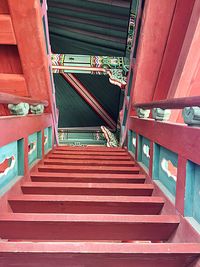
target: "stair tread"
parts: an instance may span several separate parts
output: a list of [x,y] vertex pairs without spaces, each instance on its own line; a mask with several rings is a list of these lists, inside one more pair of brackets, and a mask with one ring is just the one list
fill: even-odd
[[69,160],[61,159],[45,159],[44,162],[46,164],[53,164],[58,165],[56,164],[62,165],[66,164],[77,165],[87,165],[92,164],[98,166],[112,165],[123,166],[134,166],[135,164],[135,162],[130,160],[126,161],[120,161],[102,160],[97,161],[95,160],[75,160],[67,159]]
[[141,196],[90,196],[75,195],[69,196],[63,195],[59,195],[55,197],[55,195],[33,195],[29,194],[31,195],[18,195],[10,197],[9,197],[8,201],[36,201],[41,201],[56,202],[60,201],[79,202],[107,202],[111,203],[113,202],[118,203],[116,202],[123,203],[151,203],[163,203],[165,202],[163,198],[161,197],[149,196],[151,197]]
[[81,151],[108,151],[125,152],[127,151],[123,148],[119,147],[114,147],[98,146],[67,146],[61,145],[63,146],[59,146],[54,149],[54,151],[60,150],[63,151],[61,150],[72,151],[78,151],[76,150]]
[[3,266],[30,267],[38,266],[38,262],[42,267],[68,266],[79,267],[84,265],[86,267],[92,266],[101,267],[145,267],[149,266],[154,267],[166,266],[171,267],[178,267],[187,266],[199,256],[200,250],[200,244],[186,243],[176,243],[172,244],[164,243],[155,244],[141,243],[127,243],[93,242],[34,242],[24,242],[0,242],[0,255]]
[[65,253],[69,252],[92,253],[120,253],[143,254],[141,255],[148,254],[152,254],[159,253],[160,255],[165,254],[168,256],[171,254],[191,254],[189,253],[200,254],[200,243],[147,243],[143,242],[139,243],[122,243],[112,242],[114,243],[106,242],[60,242],[26,242],[20,241],[22,242],[8,242],[2,241],[0,244],[0,253],[5,252],[33,252],[61,252]]
[[73,166],[55,165],[39,165],[38,168],[40,170],[52,170],[63,171],[61,170],[70,171],[76,171],[74,172],[83,171],[100,171],[104,172],[108,171],[115,172],[123,172],[127,173],[128,172],[132,172],[136,171],[139,172],[141,168],[132,166],[130,167],[112,166],[87,166],[83,165]]
[[128,155],[118,156],[120,155],[115,156],[103,155],[84,155],[86,154],[79,155],[75,154],[70,155],[60,154],[51,154],[53,153],[47,155],[48,158],[57,159],[70,159],[83,160],[87,159],[98,160],[116,160],[125,161],[132,160],[130,156],[130,155],[126,154]]
[[29,214],[23,213],[2,213],[0,216],[0,224],[3,221],[10,221],[33,222],[39,221],[48,222],[75,222],[79,223],[84,222],[103,223],[120,223],[124,224],[128,223],[138,223],[143,225],[146,224],[154,224],[158,223],[165,224],[179,224],[180,220],[179,215],[135,215],[101,214],[37,214],[33,213]]

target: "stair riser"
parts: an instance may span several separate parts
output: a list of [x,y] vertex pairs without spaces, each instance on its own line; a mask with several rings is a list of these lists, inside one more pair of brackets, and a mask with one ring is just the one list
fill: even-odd
[[124,178],[120,179],[119,178],[115,179],[109,178],[76,178],[58,177],[31,177],[31,180],[34,182],[65,182],[90,183],[131,183],[129,184],[135,183],[133,184],[138,183],[142,184],[145,182],[145,178],[139,179],[128,179]]
[[128,168],[124,167],[120,168],[114,167],[112,169],[104,168],[95,168],[95,165],[93,169],[89,167],[84,169],[79,166],[72,168],[68,168],[64,166],[56,166],[60,168],[55,168],[55,165],[52,166],[52,167],[48,165],[48,167],[46,166],[42,167],[38,167],[38,170],[41,172],[50,172],[69,173],[92,173],[115,174],[120,174],[118,173],[125,174],[137,174],[139,173],[139,169],[134,167]]
[[5,220],[7,221],[0,220],[0,235],[2,239],[21,240],[91,240],[147,240],[156,241],[163,240],[163,241],[167,240],[176,228],[178,224],[174,223],[153,223],[141,221],[131,222],[116,222],[118,223],[101,221],[102,222],[91,222],[87,221],[83,222],[65,221],[40,221],[35,219],[31,222],[29,218],[29,221],[13,221]]
[[28,187],[22,186],[22,192],[25,194],[36,194],[57,195],[101,195],[120,196],[150,196],[152,195],[153,189],[147,188],[149,189],[119,189],[99,188],[63,188],[43,187],[45,188],[37,187]]
[[83,155],[87,155],[94,156],[92,155],[96,156],[94,155],[103,156],[128,156],[128,153],[126,152],[111,152],[101,151],[97,152],[93,151],[89,152],[91,151],[55,151],[50,155],[78,155],[76,156]]
[[126,166],[128,167],[133,166],[131,167],[135,166],[135,163],[130,161],[121,161],[123,162],[117,161],[76,161],[68,160],[70,161],[62,160],[54,160],[56,159],[50,160],[52,159],[48,160],[50,159],[44,161],[44,164],[49,165],[64,165],[77,166],[81,165],[90,166],[119,166],[123,167]]
[[93,156],[87,155],[69,155],[55,154],[51,154],[47,156],[49,157],[47,158],[51,159],[55,159],[76,160],[81,160],[79,161],[86,160],[91,160],[95,161],[104,160],[121,161],[131,161],[130,156],[111,156],[99,155],[101,156],[95,155],[91,155]]
[[8,201],[14,213],[72,213],[83,214],[81,213],[90,214],[129,214],[154,215],[159,214],[163,206],[163,203],[151,203],[147,202],[143,203],[123,203],[111,202],[113,203],[105,202],[98,203],[92,202],[71,202],[57,201],[53,202],[47,201],[20,201],[15,200],[11,201]]
[[166,255],[160,255],[159,252],[150,254],[138,253],[139,254],[127,253],[92,253],[88,252],[84,253],[69,253],[65,251],[61,253],[57,252],[50,252],[46,251],[41,253],[37,252],[33,252],[33,253],[25,251],[24,253],[15,252],[7,253],[0,252],[1,261],[2,263],[1,267],[13,266],[17,267],[58,267],[83,267],[81,266],[88,267],[149,267],[182,267],[189,266],[189,264],[195,260],[198,256],[194,254],[184,255],[185,254],[171,255],[166,253]]

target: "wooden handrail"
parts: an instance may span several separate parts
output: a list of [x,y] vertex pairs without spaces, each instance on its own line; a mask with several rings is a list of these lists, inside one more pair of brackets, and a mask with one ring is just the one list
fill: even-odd
[[145,103],[141,103],[133,104],[134,109],[135,108],[150,109],[154,108],[169,109],[181,109],[186,107],[199,106],[200,108],[200,96],[195,96],[193,97],[187,97],[170,99],[157,101]]
[[46,108],[48,105],[48,101],[46,100],[39,100],[26,97],[23,97],[10,94],[4,93],[0,93],[0,104],[18,104],[22,102],[27,103],[32,105],[43,104]]

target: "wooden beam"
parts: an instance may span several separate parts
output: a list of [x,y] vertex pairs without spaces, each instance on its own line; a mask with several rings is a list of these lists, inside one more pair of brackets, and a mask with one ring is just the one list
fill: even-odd
[[29,96],[27,88],[25,79],[23,75],[19,74],[10,74],[0,73],[0,92],[5,93],[7,93],[19,96]]
[[45,107],[48,106],[48,101],[44,100],[44,101],[36,99],[34,99],[26,97],[22,97],[10,94],[2,93],[0,93],[0,104],[18,104],[22,102],[27,103],[32,105],[43,104]]
[[0,14],[0,44],[12,44],[12,45],[16,44],[16,40],[14,31],[12,23],[11,16],[6,14]]
[[199,106],[200,106],[200,96],[195,96],[191,97],[186,97],[170,99],[165,100],[155,101],[147,103],[138,103],[133,105],[133,107],[137,108],[150,109],[154,108],[169,109],[182,109],[186,107]]
[[0,129],[4,129],[1,131],[0,146],[1,147],[7,144],[25,137],[44,128],[46,128],[50,126],[52,126],[52,119],[51,114],[50,114],[44,113],[46,114],[38,115],[18,116],[10,116],[0,117]]
[[166,44],[172,19],[175,6],[176,0],[163,0],[161,5],[159,1],[146,0],[145,4],[141,29],[135,66],[134,71],[134,76],[132,85],[133,97],[132,101],[135,103],[140,102],[151,101],[153,97],[154,92],[156,83]]

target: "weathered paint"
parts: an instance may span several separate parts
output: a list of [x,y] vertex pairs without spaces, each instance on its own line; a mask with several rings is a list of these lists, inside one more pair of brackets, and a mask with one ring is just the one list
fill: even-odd
[[138,142],[138,161],[143,163],[146,168],[149,169],[150,155],[150,140],[146,138],[143,136],[139,135]]
[[200,222],[200,211],[199,207],[200,199],[200,166],[190,161],[188,161],[186,171],[186,183],[185,202],[185,216],[189,217],[193,217],[199,224]]
[[137,142],[136,133],[134,132],[129,130],[128,133],[128,150],[135,155],[136,153],[136,148],[137,144],[136,140]]
[[18,146],[17,141],[16,141],[0,148],[0,162],[4,162],[6,159],[10,159],[11,160],[11,164],[6,169],[3,173],[0,173],[0,191],[1,193],[4,189],[4,187],[8,185],[11,180],[18,176]]
[[168,150],[160,145],[154,144],[154,151],[153,170],[153,179],[158,180],[165,186],[174,197],[176,194],[176,181],[177,177],[176,170],[178,162],[178,158],[177,154],[173,153],[172,151]]
[[35,162],[38,157],[38,136],[37,132],[35,133],[34,133],[28,137],[29,152],[28,153],[29,165],[31,165]]

